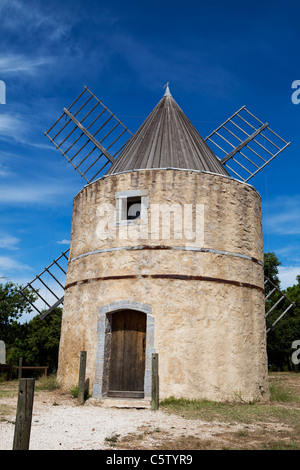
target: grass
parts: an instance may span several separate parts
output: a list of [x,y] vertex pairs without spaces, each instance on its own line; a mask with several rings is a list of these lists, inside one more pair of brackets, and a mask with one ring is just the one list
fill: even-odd
[[57,381],[56,374],[51,374],[48,376],[42,376],[36,381],[35,388],[37,391],[42,390],[46,390],[50,391],[55,390],[59,388],[59,385]]
[[[70,392],[71,394],[74,398],[78,398],[78,394],[79,390],[78,386],[74,386],[70,388]],[[89,392],[87,388],[85,388],[84,393],[84,399],[87,400],[90,396]]]
[[[242,426],[241,430],[235,433],[229,432],[227,438],[230,445],[224,448],[234,448],[272,450],[300,450],[300,374],[286,373],[272,373],[270,377],[270,402],[259,402],[254,403],[238,402],[226,402],[222,403],[205,400],[193,400],[170,397],[160,403],[160,407],[170,414],[176,414],[190,420],[199,419],[208,423],[225,423],[232,428],[237,424]],[[191,437],[183,439],[180,445],[188,447]],[[193,446],[203,446],[203,442],[193,438]],[[207,442],[205,448],[211,448],[212,442]],[[225,437],[222,433],[220,440]],[[248,432],[250,425],[252,432]]]
[[271,402],[283,402],[287,403],[296,402],[300,402],[300,398],[296,395],[293,394],[292,391],[276,383],[271,383],[270,386],[270,398]]
[[[169,398],[160,403],[160,406],[168,412],[178,414],[183,417],[189,419],[199,419],[210,422],[213,421],[220,421],[232,423],[239,423],[250,424],[254,422],[262,422],[277,419],[292,423],[296,423],[300,418],[300,409],[292,407],[287,408],[282,406],[281,403],[292,403],[287,401],[287,396],[283,395],[285,400],[267,403],[226,403],[212,402],[205,400],[193,400]],[[281,396],[284,394],[280,392]]]
[[[179,436],[172,435],[172,431],[163,431],[157,434],[152,429],[151,436],[151,449],[177,450],[300,450],[300,374],[292,373],[273,373],[269,375],[270,381],[270,401],[264,402],[248,403],[244,401],[236,402],[215,402],[203,399],[197,400],[170,397],[159,403],[161,408],[170,415],[175,414],[189,420],[198,420],[202,422],[199,426],[195,423],[195,431],[191,436],[183,429]],[[144,441],[138,441],[137,436],[126,436],[116,444],[118,449],[146,449],[150,447],[147,438],[148,433],[144,432]],[[201,430],[203,426],[206,431],[211,430],[211,437],[206,437]]]
[[118,434],[113,434],[112,436],[108,437],[105,438],[105,440],[109,445],[111,447],[115,447],[117,445],[118,439],[121,436]]

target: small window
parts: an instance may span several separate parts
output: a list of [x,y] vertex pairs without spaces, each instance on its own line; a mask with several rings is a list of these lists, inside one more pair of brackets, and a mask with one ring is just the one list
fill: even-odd
[[133,197],[127,199],[127,220],[132,220],[139,219],[141,216],[141,197]]
[[139,223],[147,223],[148,219],[147,211],[149,204],[148,190],[129,190],[115,193],[116,205],[116,225],[125,225]]

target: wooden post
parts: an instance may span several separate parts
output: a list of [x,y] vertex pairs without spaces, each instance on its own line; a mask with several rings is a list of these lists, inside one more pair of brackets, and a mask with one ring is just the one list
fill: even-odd
[[19,381],[19,385],[18,398],[16,420],[15,426],[13,446],[13,450],[29,450],[30,433],[31,429],[32,414],[34,393],[35,380],[34,378],[22,379],[22,377]]
[[79,371],[78,392],[78,401],[80,405],[83,405],[85,401],[84,394],[85,396],[85,382],[86,362],[86,358],[87,352],[85,351],[81,351],[80,354],[80,366]]
[[159,361],[159,356],[157,353],[153,353],[152,356],[152,390],[151,409],[153,410],[157,410],[159,406],[159,367],[158,369]]
[[21,357],[19,357],[19,361],[18,374],[18,379],[20,380],[22,377],[22,368],[23,358]]

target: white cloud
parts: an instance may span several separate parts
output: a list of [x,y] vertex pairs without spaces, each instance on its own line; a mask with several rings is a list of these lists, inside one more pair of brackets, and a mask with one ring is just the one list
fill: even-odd
[[0,248],[5,249],[7,249],[14,250],[19,248],[17,246],[20,240],[17,238],[8,234],[2,233],[0,233]]
[[6,167],[8,166],[4,165],[0,162],[0,177],[2,178],[10,176],[13,173]]
[[64,245],[70,245],[70,240],[64,239],[62,240],[57,242],[57,244]]
[[19,116],[15,115],[14,116],[7,114],[2,114],[0,117],[0,137],[6,139],[13,139],[17,141],[21,141],[25,137],[28,132],[29,128],[28,124],[25,119]]
[[[22,113],[6,114],[0,115],[0,139],[7,142],[11,142],[13,140],[18,143],[39,149],[55,151],[55,147],[47,140],[43,143],[36,141],[37,137],[34,133],[36,131],[41,134],[40,122],[32,114],[34,109],[24,109]],[[2,165],[0,161],[0,177],[2,173],[5,177],[8,172],[7,168]],[[15,159],[20,157],[20,155],[14,155],[11,153],[4,152],[0,155],[6,155]]]
[[73,196],[73,190],[67,184],[58,186],[56,182],[50,179],[46,182],[41,181],[37,183],[33,181],[31,182],[8,184],[0,186],[0,204],[29,204],[33,203],[38,204],[50,204],[54,201],[58,204],[58,197],[60,202],[65,203],[68,195]]
[[52,62],[53,62],[53,58],[49,57],[39,57],[35,58],[27,57],[23,55],[11,55],[0,58],[0,67],[1,73],[6,75],[10,74],[23,72],[32,74],[32,73],[36,72],[38,67],[43,66]]
[[298,266],[279,266],[278,268],[278,272],[279,270],[278,276],[281,282],[280,287],[281,285],[281,289],[285,289],[288,287],[292,287],[295,283],[296,285],[296,279],[297,275],[300,275],[300,265]]
[[0,256],[0,276],[5,276],[5,272],[6,273],[14,271],[28,270],[32,270],[32,268],[25,264],[15,260],[13,258],[6,256]]
[[71,24],[61,18],[58,18],[56,12],[53,14],[50,13],[49,9],[36,6],[31,2],[30,7],[28,5],[28,1],[18,0],[10,1],[12,0],[1,0],[0,11],[2,18],[5,14],[5,20],[2,24],[2,27],[9,31],[17,31],[21,30],[23,35],[29,33],[34,34],[34,32],[45,30],[47,32],[48,40],[59,40],[69,31]]
[[281,196],[277,198],[270,204],[268,204],[268,214],[264,218],[264,228],[272,233],[282,235],[293,235],[300,234],[300,195],[295,195],[293,196]]

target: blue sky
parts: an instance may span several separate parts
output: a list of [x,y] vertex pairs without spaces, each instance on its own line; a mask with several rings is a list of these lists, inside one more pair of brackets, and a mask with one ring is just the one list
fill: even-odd
[[294,283],[296,275],[300,273],[300,193],[299,181],[300,167],[300,106],[292,103],[292,83],[300,78],[299,50],[300,42],[299,16],[300,3],[288,0],[242,2],[238,1],[157,1],[47,0],[0,0],[0,79],[6,83],[6,104],[0,104],[0,276],[17,283],[28,283],[66,248],[70,235],[73,198],[83,185],[82,180],[44,135],[61,113],[62,108],[69,106],[86,84],[134,133],[162,96],[164,83],[170,81],[171,94],[204,138],[243,104],[286,140],[292,145],[251,181],[262,197],[264,242],[264,251],[274,251],[281,261],[280,276],[284,288]]

